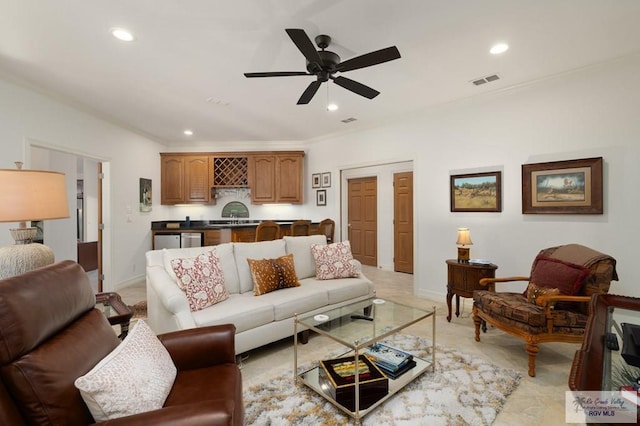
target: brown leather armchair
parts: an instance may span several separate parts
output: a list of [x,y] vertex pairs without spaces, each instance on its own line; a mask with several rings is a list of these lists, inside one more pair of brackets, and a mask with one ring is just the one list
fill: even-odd
[[[579,343],[583,342],[588,315],[588,306],[592,295],[608,292],[612,280],[618,280],[615,258],[578,244],[570,244],[541,250],[536,259],[541,257],[567,265],[575,265],[585,269],[582,284],[578,292],[572,295],[563,294],[553,295],[546,295],[536,303],[530,302],[526,294],[506,291],[502,292],[495,292],[495,284],[519,281],[535,282],[536,266],[535,260],[529,276],[498,278],[484,278],[480,280],[480,285],[487,286],[488,290],[474,290],[473,317],[475,328],[475,340],[480,342],[480,327],[486,332],[485,322],[525,341],[525,348],[528,355],[528,375],[535,377],[535,362],[539,349],[537,344],[547,342],[556,342]],[[558,277],[550,274],[551,282]]]
[[[72,261],[62,261],[0,282],[0,425],[33,425],[48,424],[85,425],[95,423],[74,383],[75,379],[85,374],[121,342],[102,312],[95,308],[95,297],[86,274],[80,265]],[[161,409],[108,421],[103,424],[149,425],[176,424],[243,425],[242,381],[240,371],[235,361],[234,339],[235,327],[230,324],[174,332],[158,336],[170,354],[178,372],[171,391]]]

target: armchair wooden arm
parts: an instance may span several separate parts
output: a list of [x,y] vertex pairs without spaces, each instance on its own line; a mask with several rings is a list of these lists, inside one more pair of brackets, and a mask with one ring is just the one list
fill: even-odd
[[553,319],[552,312],[557,302],[564,302],[585,303],[588,305],[591,299],[590,297],[586,296],[553,295],[545,297],[543,307],[544,305],[546,322],[548,333],[553,333]]
[[478,281],[481,286],[486,286],[489,291],[495,292],[495,283],[500,283],[516,281],[529,281],[530,277],[518,276],[512,277],[490,278],[483,278]]

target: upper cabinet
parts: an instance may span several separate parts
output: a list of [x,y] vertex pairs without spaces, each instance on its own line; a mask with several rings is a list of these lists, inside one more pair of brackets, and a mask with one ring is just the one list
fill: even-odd
[[275,203],[301,204],[303,200],[303,179],[304,151],[272,151],[266,152],[197,153],[161,153],[161,204],[166,205],[195,203],[208,204],[215,204],[215,188],[250,187],[252,204]]
[[209,155],[161,154],[161,204],[165,205],[197,203],[203,204],[210,203],[215,203],[215,198],[211,197],[211,161]]
[[276,175],[276,161],[274,155],[254,155],[250,158],[249,167],[249,178],[251,190],[251,195],[252,203],[258,204],[263,203],[276,203],[276,183],[275,179]]
[[294,152],[277,152],[252,155],[249,160],[249,179],[251,190],[252,203],[256,204],[269,203],[284,203],[301,204],[303,200],[303,174],[304,152],[298,151]]
[[179,204],[185,202],[184,169],[184,157],[180,156],[167,155],[161,154],[161,204]]

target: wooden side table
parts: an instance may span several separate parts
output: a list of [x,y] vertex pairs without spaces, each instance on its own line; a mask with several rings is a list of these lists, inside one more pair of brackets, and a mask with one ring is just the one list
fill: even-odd
[[452,300],[454,293],[456,296],[456,317],[459,317],[459,302],[460,296],[469,298],[473,298],[473,290],[480,290],[486,288],[479,285],[480,278],[495,278],[495,271],[499,267],[494,264],[479,264],[463,263],[453,259],[446,260],[446,261],[448,270],[447,293],[447,300],[448,312],[447,321],[451,322],[452,312]]
[[97,293],[96,296],[96,307],[102,311],[111,325],[120,325],[121,333],[118,337],[123,340],[128,333],[130,321],[133,315],[133,310],[123,302],[119,294],[113,292]]

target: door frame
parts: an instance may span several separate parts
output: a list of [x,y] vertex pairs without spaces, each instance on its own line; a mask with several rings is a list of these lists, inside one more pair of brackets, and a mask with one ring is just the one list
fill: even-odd
[[[418,264],[415,260],[419,258],[418,245],[418,230],[417,209],[419,202],[418,194],[416,189],[419,176],[416,158],[410,157],[390,160],[346,165],[340,166],[338,168],[340,186],[339,190],[340,200],[339,212],[340,224],[335,230],[341,234],[335,238],[344,239],[348,234],[347,230],[348,220],[347,213],[348,179],[375,176],[380,184],[382,178],[386,178],[386,174],[381,173],[380,168],[388,167],[391,171],[389,175],[392,183],[393,173],[413,171],[414,176],[413,199],[413,212],[414,216],[413,231],[414,235],[413,244],[413,251],[414,265]],[[378,263],[380,269],[393,271],[393,262],[389,265],[380,262],[381,254],[380,236],[381,232],[390,232],[392,238],[392,229],[393,205],[389,209],[389,222],[385,218],[383,202],[389,205],[383,194],[378,191],[377,204],[378,230]],[[416,284],[420,278],[419,268],[414,268],[414,294],[416,290]],[[393,242],[391,239],[391,251]]]
[[102,281],[102,291],[113,291],[113,275],[111,272],[111,256],[112,234],[111,228],[109,224],[111,220],[110,212],[111,208],[110,173],[110,159],[63,147],[43,141],[30,138],[25,138],[24,161],[28,168],[31,162],[32,148],[37,148],[60,152],[72,155],[78,157],[90,159],[102,164],[102,170],[103,176],[101,186],[102,186],[101,195],[102,196],[101,205],[102,224],[104,225],[104,229],[101,233],[101,246],[102,250],[98,250],[101,255],[98,260],[100,266],[98,270],[105,277]]

